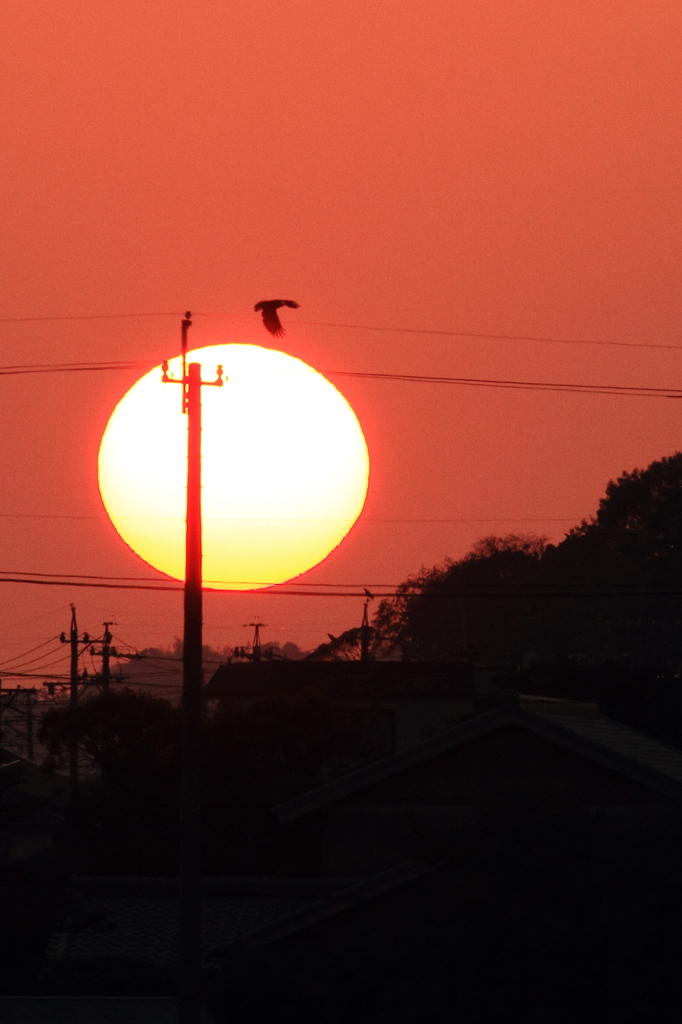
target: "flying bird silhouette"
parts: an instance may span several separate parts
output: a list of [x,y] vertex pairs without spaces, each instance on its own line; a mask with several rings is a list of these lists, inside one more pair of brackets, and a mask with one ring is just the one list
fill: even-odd
[[261,312],[263,323],[268,332],[276,337],[281,337],[285,332],[276,310],[283,306],[293,308],[299,308],[299,304],[292,300],[264,300],[255,304],[254,311]]

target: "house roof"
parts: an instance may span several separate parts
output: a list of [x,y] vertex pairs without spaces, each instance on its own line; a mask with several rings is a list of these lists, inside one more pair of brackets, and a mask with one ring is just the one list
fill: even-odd
[[[361,902],[365,902],[404,885],[413,880],[433,871],[437,865],[410,860],[400,863],[387,870],[364,879],[347,883],[336,882],[330,891],[312,904],[301,908],[295,913],[257,929],[243,938],[239,945],[243,948],[252,948],[264,945],[349,909]],[[219,955],[221,951],[217,949],[213,955]]]
[[63,802],[67,799],[70,790],[68,778],[57,773],[47,771],[38,763],[0,748],[0,773],[7,773],[7,779],[13,783],[13,789],[26,795],[54,803]]
[[[51,936],[45,955],[45,966],[67,961],[81,962],[104,957],[131,960],[162,968],[175,966],[177,959],[178,927],[178,880],[161,878],[74,878],[65,895],[65,912],[61,928]],[[229,947],[256,933],[275,926],[289,916],[310,908],[344,884],[337,881],[238,879],[211,879],[203,881],[202,932],[202,950],[205,957],[217,948]]]
[[520,695],[514,691],[506,691],[498,708],[469,718],[450,729],[409,749],[379,760],[275,807],[273,813],[279,822],[291,821],[464,744],[506,725],[515,725],[588,759],[606,766],[682,802],[682,752],[600,714],[596,705],[569,701]]
[[[362,881],[338,879],[203,879],[202,956],[205,963],[222,959],[232,949],[262,946],[402,885],[433,870],[433,866],[412,862],[406,862]],[[60,964],[84,964],[102,959],[132,961],[163,969],[173,968],[177,961],[178,929],[178,888],[175,879],[79,878],[73,881],[65,897],[65,918],[61,930],[52,934],[45,956],[43,976],[48,978]]]
[[[0,1018],[4,1024],[178,1024],[177,999],[164,997],[28,997],[0,997]],[[208,1017],[204,1012],[204,1020],[209,1021]]]

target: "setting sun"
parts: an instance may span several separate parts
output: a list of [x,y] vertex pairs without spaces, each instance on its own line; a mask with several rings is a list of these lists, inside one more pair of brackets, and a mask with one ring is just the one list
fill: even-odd
[[[262,588],[291,579],[319,563],[340,543],[361,513],[368,485],[369,459],[364,435],[349,403],[331,383],[305,363],[282,352],[252,345],[223,344],[190,351],[187,361],[202,363],[202,380],[214,380],[217,363],[223,365],[227,380],[224,388],[202,388],[203,578],[208,588],[242,590]],[[145,561],[173,578],[184,579],[187,445],[187,417],[180,413],[180,387],[163,385],[159,366],[140,379],[117,405],[104,432],[99,453],[99,485],[104,506],[121,538]],[[181,377],[181,359],[169,362],[169,374]]]

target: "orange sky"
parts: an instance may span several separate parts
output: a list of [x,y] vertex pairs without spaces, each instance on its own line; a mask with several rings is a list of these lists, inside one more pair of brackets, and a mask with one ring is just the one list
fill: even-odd
[[[308,322],[680,345],[680,210],[682,7],[672,0],[386,0],[378,5],[359,0],[247,0],[226,7],[224,0],[145,0],[137,9],[108,0],[6,0],[0,11],[4,121],[2,153],[2,318],[173,311],[169,318],[2,324],[2,365],[87,360],[138,360],[149,368],[178,349],[179,314],[185,309],[224,316],[196,317],[191,344],[268,342],[252,305],[263,297],[290,296],[302,306],[288,315],[283,349],[319,369],[679,386],[682,350],[574,345],[348,330]],[[533,530],[556,538],[595,509],[608,479],[681,447],[680,403],[667,400],[493,390],[333,378],[354,407],[367,435],[373,475],[364,517],[340,549],[305,578],[309,582],[397,583],[419,567],[462,555],[481,534]],[[111,410],[140,373],[126,372],[2,378],[2,570],[152,576],[118,539],[103,513],[95,480],[98,443]],[[70,600],[77,602],[80,626],[95,633],[106,617],[118,622],[117,634],[139,645],[168,643],[183,630],[180,596],[3,585],[0,612],[0,661],[68,627]],[[206,595],[206,640],[217,646],[248,641],[244,622],[265,621],[264,639],[314,644],[360,620],[361,600]]]

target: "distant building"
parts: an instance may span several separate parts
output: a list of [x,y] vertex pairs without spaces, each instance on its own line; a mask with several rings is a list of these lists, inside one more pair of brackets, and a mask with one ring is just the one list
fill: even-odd
[[291,699],[308,694],[330,703],[352,716],[362,745],[379,757],[403,750],[447,729],[474,711],[476,677],[473,665],[466,663],[416,663],[388,661],[273,661],[249,663],[231,663],[219,667],[204,689],[205,697],[212,702],[233,701],[245,709],[264,699]]

